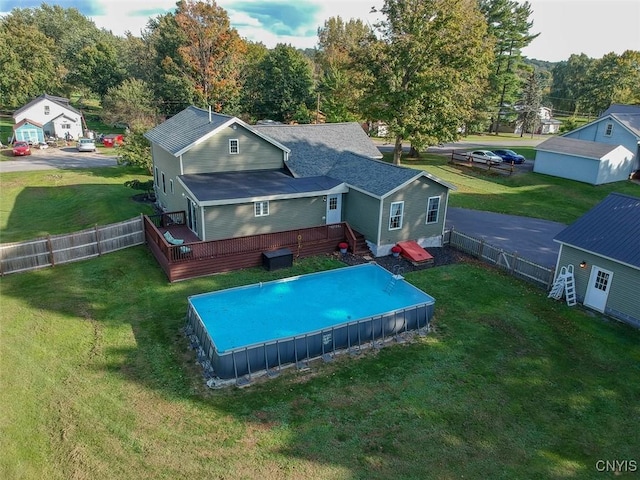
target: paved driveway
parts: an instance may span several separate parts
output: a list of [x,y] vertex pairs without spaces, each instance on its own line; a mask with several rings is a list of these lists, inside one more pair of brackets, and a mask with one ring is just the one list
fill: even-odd
[[63,148],[32,149],[32,155],[24,157],[13,157],[10,150],[3,150],[0,155],[2,155],[0,163],[0,173],[37,170],[78,168],[111,167],[117,165],[116,156],[114,155],[97,152],[77,152],[75,147],[61,147]]
[[560,244],[553,241],[553,237],[567,226],[563,224],[539,219],[449,207],[447,213],[446,227],[451,228],[474,237],[483,239],[488,243],[504,249],[505,251],[514,252],[521,256],[541,265],[549,267],[555,266]]

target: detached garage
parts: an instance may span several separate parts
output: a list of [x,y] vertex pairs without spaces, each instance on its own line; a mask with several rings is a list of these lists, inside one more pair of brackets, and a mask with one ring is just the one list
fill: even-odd
[[565,137],[553,137],[538,145],[534,165],[534,172],[560,177],[596,185],[627,180],[636,167],[636,161],[633,153],[623,146]]
[[591,309],[602,312],[629,324],[640,328],[640,198],[616,193],[611,193],[601,202],[571,225],[559,233],[554,239],[560,246],[556,271],[560,271],[562,266],[574,265],[575,287],[578,300]]

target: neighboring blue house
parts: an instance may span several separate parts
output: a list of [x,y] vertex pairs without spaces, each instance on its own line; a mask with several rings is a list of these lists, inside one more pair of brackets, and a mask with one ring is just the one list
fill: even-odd
[[604,313],[640,328],[640,198],[616,193],[612,193],[592,209],[553,238],[560,246],[556,268],[558,273],[562,266],[573,265],[577,298],[587,307]]
[[600,118],[562,136],[552,138],[538,145],[534,166],[534,172],[566,178],[596,185],[626,180],[632,173],[640,168],[640,106],[624,105],[612,105]]
[[24,141],[35,144],[45,141],[43,126],[35,121],[25,119],[13,126],[14,133],[13,137],[14,141]]

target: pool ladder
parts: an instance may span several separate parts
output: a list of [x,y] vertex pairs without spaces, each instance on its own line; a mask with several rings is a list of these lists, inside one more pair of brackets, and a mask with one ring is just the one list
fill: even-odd
[[394,288],[397,281],[403,279],[404,268],[400,265],[395,265],[392,271],[392,275],[389,281],[383,290],[387,293],[390,294]]

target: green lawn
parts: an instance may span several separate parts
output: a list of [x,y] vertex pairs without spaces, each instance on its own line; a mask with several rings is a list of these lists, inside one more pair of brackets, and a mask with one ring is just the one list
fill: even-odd
[[[531,172],[508,176],[500,173],[489,173],[480,168],[469,168],[448,163],[449,155],[422,154],[420,159],[402,158],[402,165],[424,170],[454,185],[458,189],[452,192],[449,206],[540,218],[568,224],[576,220],[612,192],[618,192],[640,197],[640,185],[627,181],[595,186],[579,182]],[[511,147],[516,151],[530,158],[526,148]],[[384,154],[385,161],[391,161],[392,154]]]
[[141,192],[125,187],[124,183],[135,178],[145,181],[151,178],[144,171],[136,168],[115,167],[109,168],[63,170],[48,170],[14,173],[4,173],[0,178],[0,242],[23,241],[52,234],[61,234],[129,219],[143,213],[148,214],[153,212],[151,206],[133,201],[133,196]]
[[[188,295],[343,266],[331,256],[296,261],[292,269],[268,272],[258,268],[170,284],[148,250],[143,245],[89,260],[1,278],[0,351],[0,479],[54,479],[307,478],[311,479],[604,478],[594,467],[598,459],[639,459],[640,332],[586,311],[547,299],[545,292],[481,265],[470,262],[406,274],[407,279],[437,299],[433,333],[410,344],[389,346],[385,349],[314,366],[310,374],[289,371],[279,378],[243,389],[208,390],[183,333]],[[128,219],[150,208],[132,201],[134,191],[122,186],[130,178],[148,179],[141,171],[119,167],[111,169],[47,171],[0,176],[0,233],[3,243]],[[523,201],[540,209],[540,216],[557,216],[563,209],[582,214],[605,189],[537,176],[491,177],[454,169],[441,159],[428,157],[414,163],[459,186],[451,204],[516,210]],[[553,204],[564,199],[562,209]]]
[[547,299],[544,292],[480,265],[460,264],[407,274],[408,280],[436,297],[435,332],[410,344],[390,346],[380,351],[314,365],[310,374],[288,371],[279,378],[243,389],[207,390],[184,336],[186,296],[227,287],[341,266],[337,260],[322,257],[296,262],[294,268],[275,272],[253,269],[170,285],[146,248],[141,245],[89,261],[3,277],[1,358],[0,477],[33,479],[106,478],[112,479],[245,478],[373,479],[474,478],[604,478],[594,468],[597,459],[634,459],[640,450],[640,403],[640,332]]

